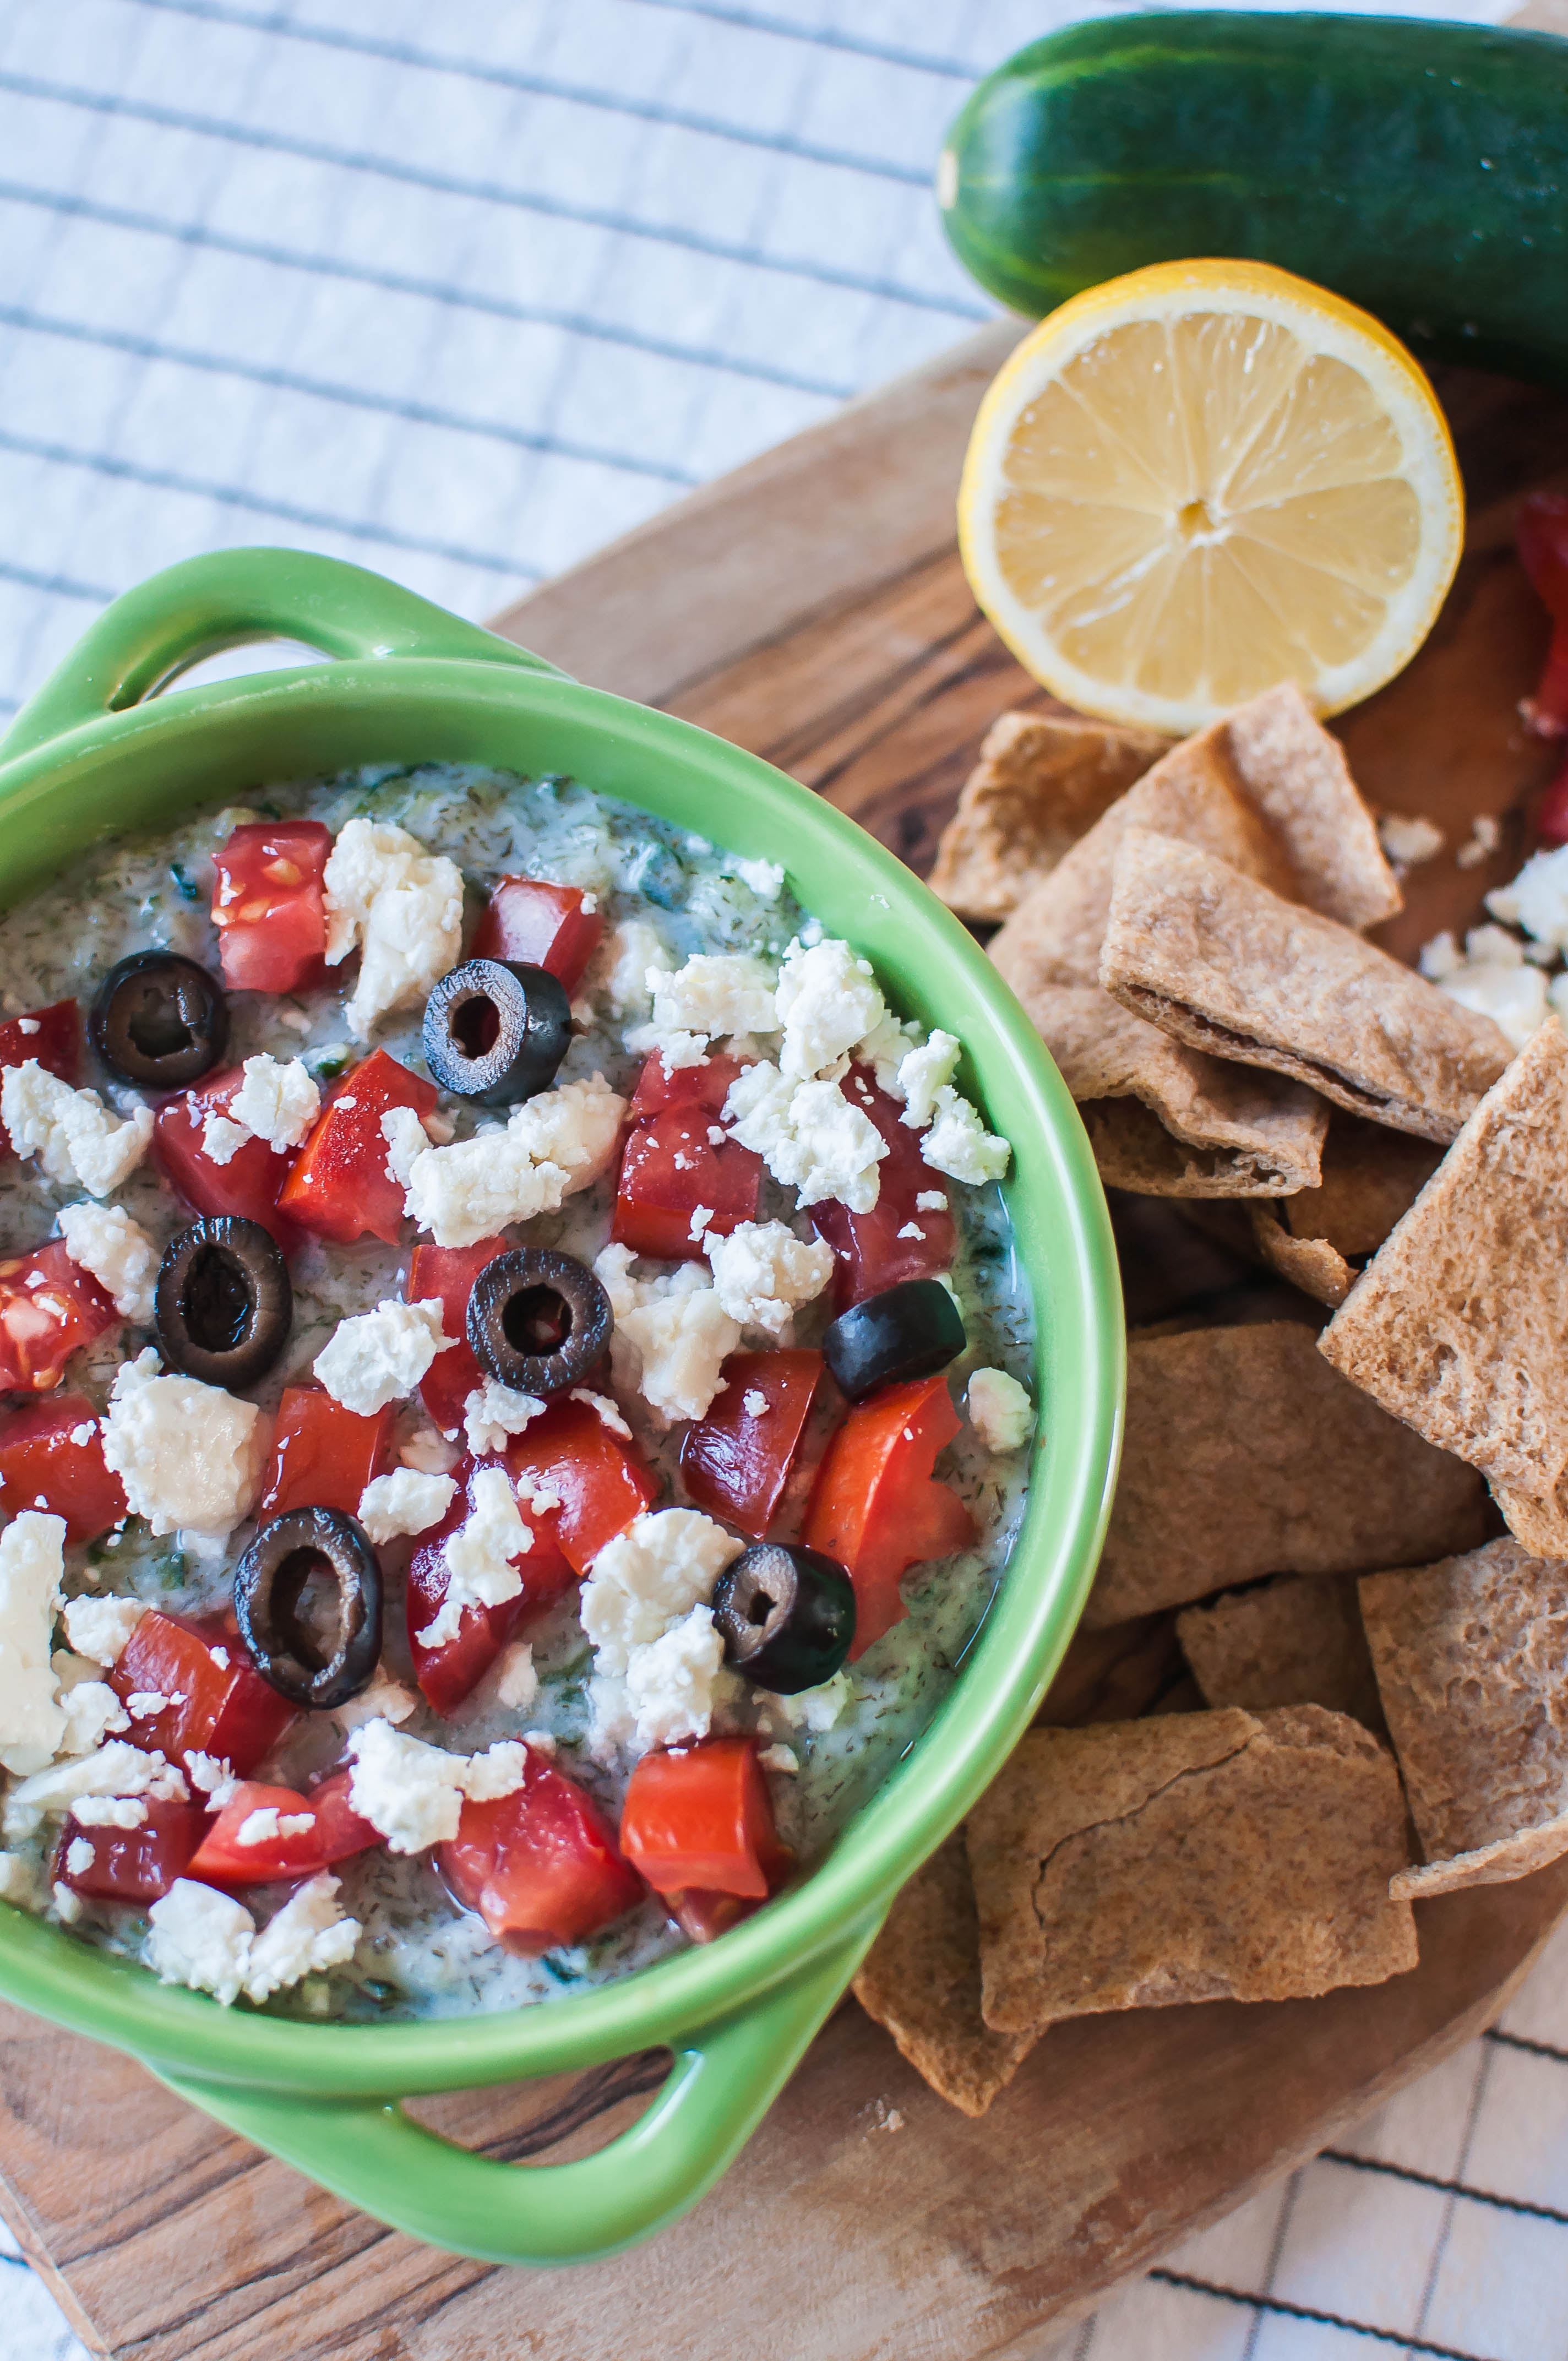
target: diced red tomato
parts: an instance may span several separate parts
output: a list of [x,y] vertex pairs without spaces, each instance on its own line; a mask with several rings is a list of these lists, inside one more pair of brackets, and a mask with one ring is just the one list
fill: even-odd
[[300,1385],[283,1389],[275,1426],[272,1456],[257,1514],[263,1521],[306,1507],[327,1507],[356,1514],[365,1487],[380,1472],[389,1455],[392,1407],[368,1417],[351,1412],[317,1385]]
[[278,1202],[287,1215],[317,1235],[345,1244],[367,1234],[396,1245],[403,1219],[403,1189],[388,1171],[389,1144],[381,1127],[383,1115],[395,1107],[411,1107],[422,1118],[434,1112],[439,1095],[434,1085],[412,1073],[379,1049],[344,1077],[295,1159]]
[[[80,1063],[82,1031],[79,1008],[75,999],[69,999],[0,1022],[0,1069],[33,1061],[72,1086],[77,1082]],[[0,1126],[0,1152],[9,1152],[9,1137]]]
[[[567,1397],[555,1399],[507,1447],[505,1462],[517,1486],[524,1519],[535,1532],[549,1534],[576,1576],[585,1576],[600,1548],[631,1523],[657,1497],[659,1482],[634,1440],[618,1435],[606,1425],[591,1404]],[[554,1510],[538,1510],[529,1504],[535,1494],[554,1493],[562,1504]]]
[[116,1323],[120,1317],[107,1293],[69,1254],[62,1240],[54,1240],[25,1256],[0,1260],[0,1389],[39,1393],[59,1386],[70,1356]]
[[[724,1236],[756,1215],[762,1168],[762,1158],[730,1139],[709,1140],[709,1129],[718,1127],[708,1109],[672,1106],[636,1124],[625,1143],[611,1231],[611,1238],[641,1254],[671,1259],[703,1259],[702,1235]],[[696,1236],[692,1235],[692,1215],[699,1206],[707,1209],[709,1219]]]
[[706,1895],[723,1894],[758,1901],[766,1898],[790,1865],[790,1856],[778,1839],[767,1784],[752,1737],[714,1738],[674,1752],[646,1753],[633,1768],[622,1812],[620,1840],[626,1856],[650,1885],[667,1897],[697,1889]]
[[291,1170],[291,1156],[275,1151],[262,1138],[247,1138],[226,1163],[214,1162],[203,1148],[204,1125],[209,1115],[225,1115],[243,1082],[243,1067],[233,1067],[207,1077],[198,1087],[166,1101],[155,1116],[152,1158],[170,1184],[199,1214],[247,1217],[266,1227],[286,1252],[298,1235],[278,1207],[279,1195]]
[[866,1214],[856,1213],[836,1201],[825,1200],[809,1208],[817,1233],[831,1246],[835,1257],[833,1306],[839,1312],[875,1293],[907,1279],[936,1275],[950,1268],[956,1250],[956,1227],[950,1210],[921,1209],[919,1196],[949,1193],[948,1182],[921,1159],[918,1135],[901,1122],[901,1105],[877,1086],[870,1069],[856,1065],[842,1086],[851,1104],[867,1115],[888,1145],[889,1154],[878,1164],[879,1194],[876,1205]]
[[498,1235],[465,1248],[445,1249],[422,1243],[413,1250],[404,1290],[407,1301],[438,1301],[441,1304],[443,1333],[457,1341],[452,1349],[438,1354],[419,1389],[425,1407],[443,1433],[450,1435],[462,1430],[466,1398],[484,1382],[484,1375],[466,1339],[466,1312],[473,1284],[488,1263],[509,1248],[506,1238]]
[[906,1614],[898,1585],[910,1565],[967,1547],[974,1538],[973,1520],[950,1488],[931,1476],[937,1455],[959,1428],[944,1375],[930,1378],[887,1388],[852,1410],[830,1444],[817,1478],[803,1532],[805,1544],[839,1561],[850,1573],[856,1592],[857,1625],[852,1659]]
[[690,1066],[666,1070],[662,1055],[654,1050],[644,1061],[630,1106],[634,1121],[677,1107],[685,1111],[707,1110],[715,1125],[733,1082],[743,1069],[741,1060],[725,1056],[709,1056]]
[[295,1718],[295,1708],[261,1678],[230,1621],[214,1618],[198,1619],[151,1609],[140,1619],[108,1679],[122,1701],[136,1694],[161,1694],[171,1702],[156,1715],[132,1721],[131,1742],[178,1761],[195,1750],[228,1761],[237,1776],[247,1777],[255,1770]]
[[570,994],[576,988],[602,937],[605,919],[600,912],[583,907],[587,897],[582,890],[513,875],[499,879],[475,936],[472,955],[540,966],[555,975]]
[[128,1510],[121,1480],[104,1464],[97,1413],[82,1395],[66,1394],[0,1412],[0,1504],[12,1515],[24,1509],[40,1509],[65,1519],[67,1542],[87,1543],[123,1521]]
[[[685,1489],[699,1508],[729,1522],[753,1541],[763,1538],[783,1494],[825,1368],[820,1352],[791,1349],[731,1355],[723,1366],[724,1383],[705,1417],[687,1427],[679,1459]],[[765,1406],[753,1414],[745,1403],[760,1395]]]
[[[146,1821],[133,1829],[80,1825],[72,1816],[65,1823],[52,1872],[53,1878],[84,1898],[145,1905],[159,1899],[180,1877],[187,1874],[207,1823],[207,1813],[199,1802],[145,1800]],[[93,1846],[93,1861],[73,1872],[67,1861],[71,1847],[80,1838]]]
[[760,1906],[760,1898],[748,1898],[700,1888],[679,1889],[663,1896],[668,1914],[694,1943],[707,1945],[754,1913]]
[[228,988],[285,993],[322,980],[326,939],[323,874],[334,840],[324,824],[302,818],[244,823],[235,829],[214,859],[217,874],[211,916],[217,930],[224,977]]
[[[332,1774],[309,1794],[253,1782],[243,1782],[206,1832],[186,1872],[194,1879],[226,1888],[305,1877],[380,1842],[378,1831],[354,1811],[348,1796],[352,1773],[345,1768]],[[240,1831],[254,1812],[270,1807],[278,1811],[280,1819],[310,1817],[308,1828],[241,1843]]]
[[443,1521],[421,1537],[411,1562],[406,1587],[407,1631],[416,1677],[428,1704],[444,1716],[454,1715],[527,1618],[562,1595],[576,1577],[546,1523],[524,1506],[522,1519],[534,1538],[531,1550],[514,1561],[523,1586],[519,1596],[495,1607],[470,1606],[463,1609],[457,1637],[432,1649],[419,1637],[432,1623],[444,1599],[450,1579],[444,1558],[445,1545],[467,1517],[472,1502],[472,1482],[481,1465],[499,1466],[503,1463],[464,1461],[457,1471],[459,1488]]
[[642,1897],[642,1883],[617,1847],[612,1828],[589,1795],[541,1755],[529,1748],[525,1782],[514,1794],[490,1802],[464,1804],[456,1838],[440,1847],[439,1862],[451,1889],[464,1905],[479,1913],[496,1940],[515,1955],[529,1956],[582,1942],[625,1914]]

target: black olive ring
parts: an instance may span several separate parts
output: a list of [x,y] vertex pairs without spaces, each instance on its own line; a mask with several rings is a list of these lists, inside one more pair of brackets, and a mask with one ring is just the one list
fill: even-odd
[[608,1348],[614,1322],[609,1295],[592,1270],[573,1257],[550,1249],[511,1249],[484,1266],[472,1288],[466,1316],[467,1340],[482,1367],[503,1387],[544,1397],[584,1383]]
[[846,1661],[856,1630],[856,1600],[852,1582],[843,1565],[819,1552],[766,1542],[750,1546],[729,1565],[716,1585],[711,1601],[714,1624],[724,1643],[726,1660],[746,1678],[776,1694],[794,1695],[830,1679]]
[[[346,1702],[369,1686],[381,1653],[383,1603],[381,1575],[374,1549],[358,1520],[339,1510],[317,1507],[287,1512],[263,1527],[235,1571],[234,1599],[240,1633],[263,1679],[290,1702],[307,1709],[330,1709]],[[305,1587],[323,1563],[337,1588],[337,1621],[330,1655],[324,1653],[299,1616]]]
[[237,1391],[256,1383],[277,1360],[290,1337],[292,1313],[291,1282],[285,1260],[274,1239],[261,1224],[244,1217],[225,1215],[201,1218],[176,1235],[163,1255],[155,1291],[155,1327],[160,1353],[168,1365],[202,1381]]
[[146,950],[123,959],[109,972],[93,1002],[88,1021],[90,1037],[101,1060],[118,1080],[141,1088],[171,1092],[190,1086],[219,1063],[229,1043],[229,1012],[224,988],[209,972],[192,961],[166,950]]
[[572,1024],[568,994],[558,978],[545,969],[525,963],[481,958],[470,960],[444,975],[430,994],[424,1012],[422,1043],[428,1071],[440,1087],[474,1103],[490,1105],[510,1104],[532,1097],[551,1084],[570,1043]]
[[826,1330],[821,1346],[830,1374],[850,1401],[858,1402],[880,1387],[935,1374],[963,1351],[967,1339],[961,1314],[948,1290],[936,1279],[905,1280],[872,1295],[840,1314]]

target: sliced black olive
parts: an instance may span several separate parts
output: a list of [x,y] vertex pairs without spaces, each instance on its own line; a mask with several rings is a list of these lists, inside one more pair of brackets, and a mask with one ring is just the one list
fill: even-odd
[[269,1232],[254,1221],[236,1215],[199,1219],[176,1235],[163,1255],[155,1292],[155,1327],[162,1356],[170,1366],[207,1383],[238,1391],[253,1384],[275,1363],[290,1336],[292,1313],[291,1280],[283,1256]]
[[106,1067],[121,1081],[150,1090],[173,1091],[189,1086],[219,1063],[229,1043],[229,1014],[222,983],[196,962],[166,950],[147,950],[120,961],[104,980],[89,1011],[89,1030],[95,1049]]
[[466,1322],[468,1341],[482,1367],[504,1387],[536,1395],[549,1395],[584,1383],[608,1347],[614,1318],[608,1293],[591,1269],[568,1255],[547,1249],[513,1249],[496,1257],[480,1271],[470,1294]]
[[947,1365],[963,1350],[967,1340],[961,1315],[951,1295],[938,1280],[926,1279],[904,1281],[870,1297],[839,1315],[826,1330],[822,1347],[828,1369],[844,1395],[856,1403],[879,1388],[931,1375]]
[[723,1641],[727,1661],[750,1680],[773,1692],[790,1696],[830,1679],[845,1663],[856,1631],[856,1599],[850,1577],[841,1564],[813,1550],[764,1542],[747,1548],[720,1576],[711,1600],[714,1623]]
[[446,973],[429,994],[423,1020],[423,1049],[430,1072],[440,1087],[477,1104],[499,1105],[521,1102],[546,1089],[553,1081],[571,1039],[570,1003],[564,984],[545,969],[527,963],[476,958]]
[[[238,1564],[233,1587],[239,1631],[263,1678],[291,1702],[307,1709],[328,1709],[343,1704],[367,1687],[380,1660],[383,1609],[381,1575],[376,1554],[357,1519],[339,1510],[319,1507],[290,1511],[266,1524]],[[333,1612],[324,1612],[312,1595],[312,1585],[325,1583],[334,1598]]]

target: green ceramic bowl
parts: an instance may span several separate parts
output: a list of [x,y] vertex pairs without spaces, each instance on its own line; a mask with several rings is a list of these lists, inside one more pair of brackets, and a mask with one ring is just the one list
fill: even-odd
[[[571,774],[743,853],[782,860],[802,904],[869,955],[899,1007],[963,1038],[970,1089],[1014,1150],[1007,1199],[1036,1305],[1042,1429],[1026,1520],[1006,1579],[953,1690],[925,1734],[809,1879],[714,1945],[663,1960],[613,1986],[510,2014],[389,2026],[313,2026],[227,2009],[82,1944],[14,1907],[0,1905],[0,1995],[132,2054],[194,2103],[380,2220],[441,2246],[492,2262],[549,2264],[605,2256],[678,2217],[733,2160],[845,1988],[900,1886],[981,1795],[1031,1719],[1069,1637],[1094,1571],[1114,1479],[1124,1377],[1120,1290],[1107,1213],[1086,1138],[1066,1089],[1025,1017],[964,929],[897,861],[849,819],[765,763],[679,720],[574,683],[533,657],[367,572],[316,556],[258,549],[199,558],[161,574],[107,609],[0,743],[0,900],[8,905],[43,884],[103,833],[172,823],[197,798],[238,798],[263,783],[380,761],[449,760]],[[658,2044],[675,2062],[661,2094],[634,2128],[587,2160],[528,2169],[473,2156],[425,2130],[401,2109],[403,2097],[587,2068]],[[301,641],[338,660],[153,697],[178,672],[224,646],[268,639]]]

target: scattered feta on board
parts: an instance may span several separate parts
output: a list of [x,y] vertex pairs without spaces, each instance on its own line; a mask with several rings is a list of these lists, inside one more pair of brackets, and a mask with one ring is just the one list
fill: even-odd
[[412,1393],[440,1353],[456,1343],[443,1333],[441,1301],[433,1299],[408,1304],[386,1298],[371,1312],[344,1319],[313,1364],[313,1373],[335,1400],[357,1415],[371,1416],[396,1400]]
[[155,1288],[161,1256],[146,1233],[122,1208],[83,1201],[62,1207],[58,1216],[60,1231],[71,1258],[90,1274],[107,1293],[123,1317],[147,1326],[153,1318]]
[[16,1154],[25,1161],[37,1158],[47,1179],[61,1185],[80,1185],[99,1199],[117,1189],[140,1164],[153,1134],[153,1111],[139,1104],[128,1119],[115,1116],[93,1089],[74,1090],[32,1060],[0,1070],[0,1120]]

